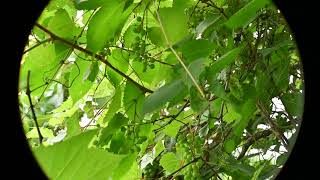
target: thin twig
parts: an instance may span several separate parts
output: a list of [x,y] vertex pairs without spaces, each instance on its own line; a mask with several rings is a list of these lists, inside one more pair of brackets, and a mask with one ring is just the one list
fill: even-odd
[[176,57],[182,66],[185,70],[187,74],[190,78],[197,89],[203,98],[206,99],[205,96],[205,95],[203,91],[196,81],[195,79],[189,70],[184,63],[181,58],[173,48],[172,45],[169,40],[165,31],[159,14],[158,9],[156,11],[157,18],[162,32],[162,33],[164,36],[166,43],[170,49]]
[[110,62],[105,59],[104,56],[97,54],[96,54],[89,50],[79,46],[78,45],[71,42],[60,37],[53,33],[49,30],[43,26],[38,23],[34,24],[43,31],[50,35],[54,40],[57,40],[70,47],[80,51],[93,57],[98,59],[100,61],[108,66],[117,73],[133,83],[134,84],[144,93],[149,92],[147,93],[152,93],[153,91],[143,86],[138,83],[121,71],[113,66]]
[[50,38],[46,39],[42,41],[41,41],[28,49],[27,49],[22,53],[24,54],[28,52],[41,45],[52,40],[53,39]]
[[237,156],[237,160],[239,160],[243,158],[251,145],[260,139],[268,137],[270,134],[271,136],[272,131],[268,129],[260,132],[255,133],[253,136],[252,136],[247,139],[245,144],[244,144],[240,153],[238,157]]
[[38,124],[36,115],[34,109],[31,98],[30,83],[30,74],[31,74],[30,70],[28,70],[27,79],[27,85],[26,94],[28,98],[30,105],[30,106],[32,113],[33,117],[36,127],[38,133],[39,139],[40,144],[42,144],[43,137],[40,131],[39,126]]
[[271,129],[279,140],[280,140],[285,147],[288,148],[289,143],[288,139],[287,139],[276,125],[272,120],[266,109],[260,100],[258,100],[257,105],[257,106],[260,110],[262,114],[266,120],[269,125],[270,125]]
[[167,176],[169,178],[167,179],[172,179],[173,178],[173,174],[174,175],[186,167],[193,163],[194,163],[200,159],[202,158],[200,157],[198,157],[194,159],[188,163],[178,169]]

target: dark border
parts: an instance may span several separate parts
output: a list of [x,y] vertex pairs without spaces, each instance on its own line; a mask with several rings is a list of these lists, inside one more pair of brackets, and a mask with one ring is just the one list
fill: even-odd
[[299,133],[294,147],[292,150],[288,160],[278,175],[276,179],[310,179],[306,177],[313,177],[316,172],[317,174],[316,165],[312,162],[316,162],[317,153],[315,148],[317,139],[316,136],[318,125],[317,121],[318,117],[317,112],[319,112],[319,106],[317,100],[320,96],[315,93],[320,92],[317,86],[318,79],[317,74],[319,71],[317,52],[319,52],[319,45],[317,44],[318,34],[318,29],[314,25],[318,18],[317,13],[319,10],[316,2],[312,2],[291,0],[275,0],[275,3],[285,17],[295,37],[303,64],[305,85],[305,102],[303,118]]
[[[46,179],[33,157],[25,138],[22,130],[18,108],[17,93],[17,83],[19,72],[19,65],[25,43],[32,27],[37,18],[40,14],[48,1],[44,0],[30,0],[26,1],[11,1],[1,5],[2,9],[2,18],[1,29],[6,31],[2,33],[1,42],[2,46],[1,53],[9,57],[1,56],[1,84],[5,85],[0,88],[2,97],[1,118],[1,141],[3,141],[1,147],[2,152],[1,156],[4,161],[1,161],[1,177],[9,176],[9,179],[19,179],[20,176],[26,179]],[[316,144],[318,140],[316,136],[318,126],[314,124],[319,120],[317,115],[318,105],[316,92],[320,92],[316,86],[317,82],[317,74],[320,66],[317,66],[317,61],[320,61],[319,57],[316,57],[319,45],[314,44],[319,35],[317,28],[313,25],[318,24],[318,19],[316,15],[319,10],[317,10],[316,1],[309,2],[305,1],[281,0],[276,0],[276,3],[286,18],[295,36],[303,62],[306,87],[305,96],[305,109],[303,117],[303,121],[296,144],[285,166],[276,179],[306,179],[307,176],[317,173],[316,166],[312,163],[317,155],[316,148]],[[7,97],[8,99],[2,100]]]

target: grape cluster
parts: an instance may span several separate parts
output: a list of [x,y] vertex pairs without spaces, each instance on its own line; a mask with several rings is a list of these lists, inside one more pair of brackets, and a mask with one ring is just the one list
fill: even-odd
[[190,17],[188,24],[188,27],[191,29],[197,28],[195,27],[209,15],[213,13],[213,8],[209,6],[211,5],[200,3],[194,8],[195,7],[191,7],[185,10],[185,14],[189,17]]
[[144,179],[157,179],[163,176],[164,175],[163,172],[163,168],[160,164],[158,160],[154,160],[152,164],[150,162],[144,169],[143,175]]
[[134,32],[137,35],[135,39],[135,43],[133,43],[132,47],[131,47],[134,52],[133,57],[133,59],[143,63],[143,72],[146,72],[147,68],[153,69],[155,68],[154,61],[155,63],[155,59],[151,57],[151,54],[146,51],[147,44],[144,37],[147,35],[146,32],[147,31],[143,28],[142,19],[139,15],[139,17],[137,17],[137,21],[141,23],[139,25],[135,27]]
[[[185,159],[185,164],[189,163],[189,162],[193,161],[194,157],[198,157],[202,156],[203,152],[203,150],[202,146],[204,142],[204,140],[198,136],[193,136],[192,134],[184,135],[182,134],[178,136],[178,140],[176,146],[176,148],[182,148],[184,152],[183,157],[184,161]],[[203,164],[203,163],[201,159],[197,161],[192,163],[185,168],[184,173],[184,178],[185,180],[194,179],[201,179],[201,171],[200,171]]]

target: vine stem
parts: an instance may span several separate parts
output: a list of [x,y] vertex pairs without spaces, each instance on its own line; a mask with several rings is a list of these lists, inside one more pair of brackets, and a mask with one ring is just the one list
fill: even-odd
[[35,122],[36,128],[38,133],[39,139],[40,144],[42,144],[43,137],[40,131],[39,126],[37,120],[36,113],[35,115],[34,107],[32,103],[31,97],[30,84],[30,74],[31,74],[30,70],[28,70],[27,77],[27,85],[26,94],[28,98],[30,105],[31,110],[32,112],[33,118]]
[[160,27],[165,39],[166,43],[169,47],[169,48],[173,53],[175,55],[179,62],[185,70],[188,75],[191,79],[193,83],[196,87],[199,92],[204,99],[205,99],[205,95],[203,91],[196,81],[195,79],[181,58],[173,48],[171,43],[170,43],[166,33],[163,26],[158,10],[157,8],[156,13],[157,17]]
[[272,120],[266,109],[261,101],[262,100],[258,100],[256,106],[257,104],[257,106],[266,120],[269,125],[270,125],[271,129],[279,140],[281,141],[284,146],[288,149],[289,143],[288,139],[284,136],[284,135]]
[[152,93],[153,93],[153,91],[143,86],[138,83],[121,71],[115,67],[101,55],[95,53],[89,50],[79,46],[78,45],[71,42],[60,37],[53,33],[49,30],[43,26],[38,23],[35,23],[36,28],[37,27],[46,33],[50,35],[53,39],[53,40],[57,40],[70,47],[89,55],[97,59],[109,67],[117,73],[129,81],[130,81],[138,87],[142,92],[147,93],[145,92]]
[[171,175],[166,176],[169,178],[167,179],[172,179],[174,175],[186,167],[193,163],[194,163],[200,159],[202,158],[200,157],[198,157],[194,159],[188,163],[178,169],[170,174]]
[[41,45],[52,40],[53,39],[49,38],[47,39],[46,39],[42,41],[39,42],[33,46],[28,49],[27,49],[22,53],[24,54],[28,52]]

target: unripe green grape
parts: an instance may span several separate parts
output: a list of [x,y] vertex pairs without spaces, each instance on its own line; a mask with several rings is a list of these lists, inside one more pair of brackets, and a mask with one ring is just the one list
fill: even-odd
[[142,20],[142,19],[139,15],[137,18],[138,23],[139,22],[143,21]]
[[139,26],[135,28],[134,31],[136,33],[140,33],[142,29],[142,28],[143,27]]
[[141,39],[138,35],[135,39],[135,41],[140,41]]
[[186,157],[187,162],[188,161],[191,161],[192,159],[192,155],[190,154],[189,153]]
[[155,66],[154,64],[150,64],[149,66],[152,70],[153,68],[154,70]]
[[95,145],[99,144],[98,143],[98,140],[94,140],[93,143]]
[[191,174],[187,174],[184,176],[185,180],[191,180]]
[[202,166],[202,162],[201,161],[197,161],[195,165],[197,167],[195,168],[200,168]]

